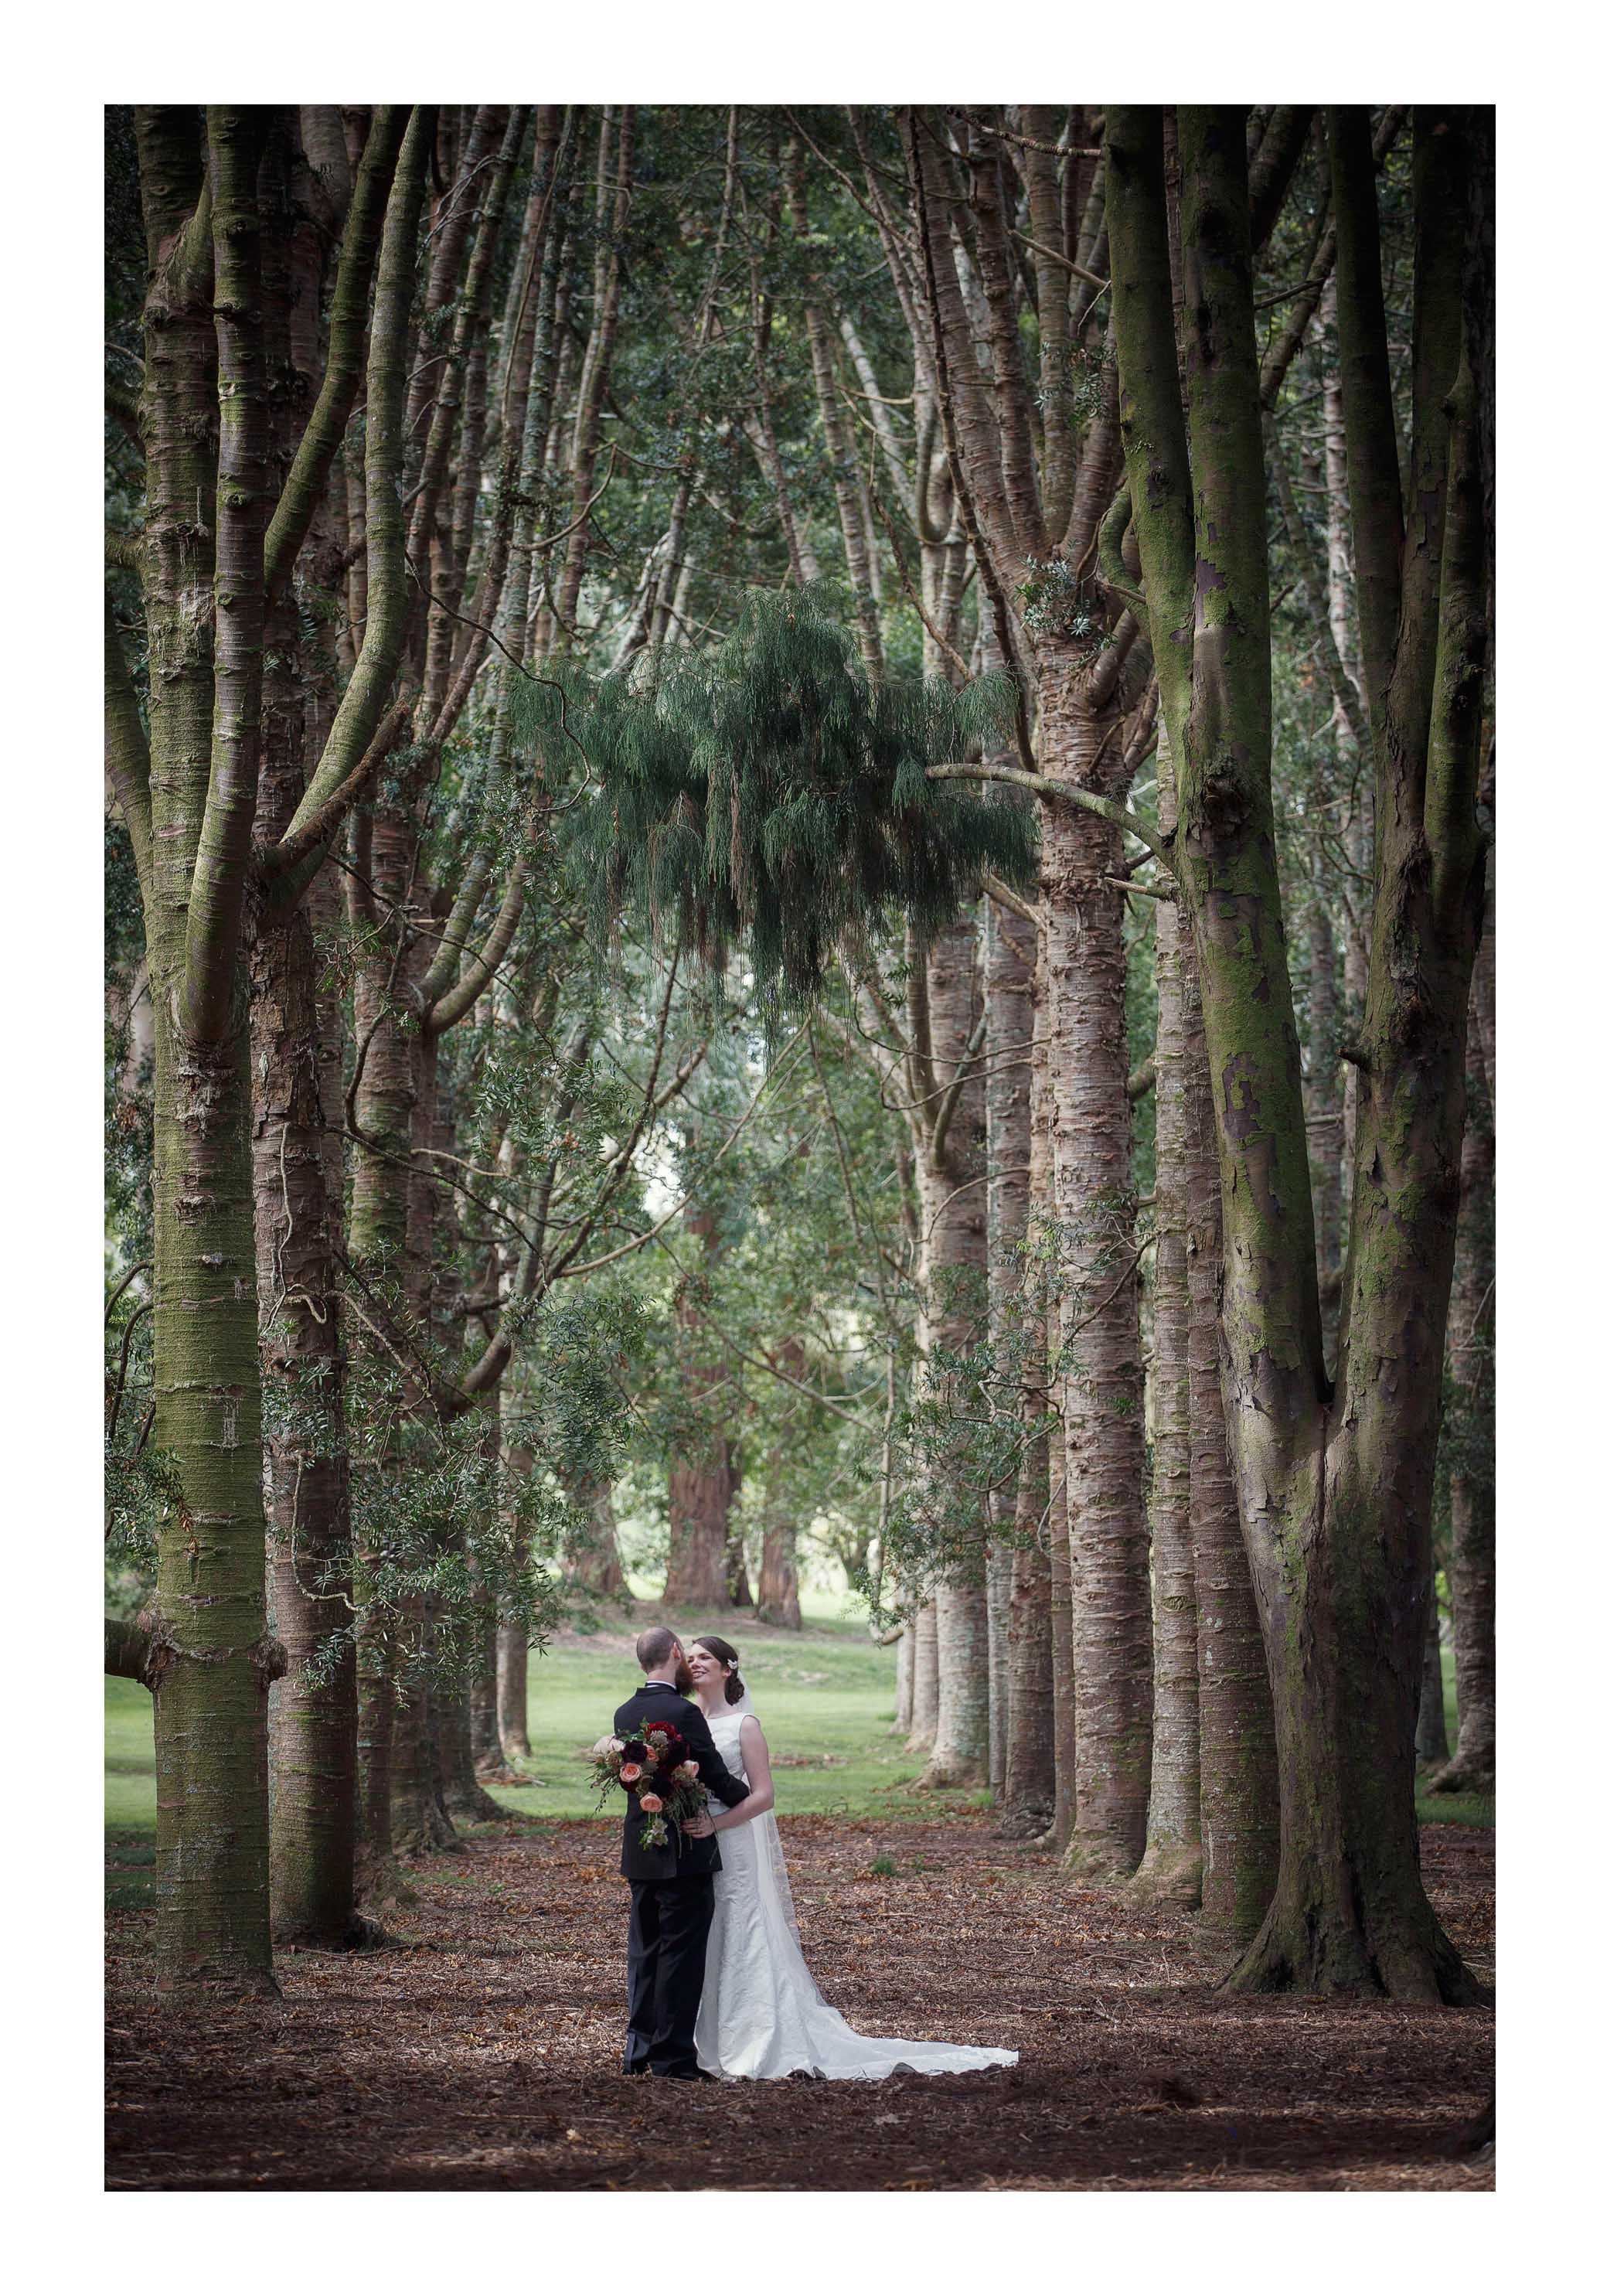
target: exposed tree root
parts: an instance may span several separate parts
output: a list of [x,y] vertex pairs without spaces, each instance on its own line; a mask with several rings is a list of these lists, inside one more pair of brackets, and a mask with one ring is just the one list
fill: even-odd
[[1200,1906],[1202,1865],[1202,1853],[1199,1843],[1170,1842],[1149,1847],[1137,1871],[1120,1885],[1124,1893],[1132,1900],[1162,1902],[1192,1910]]

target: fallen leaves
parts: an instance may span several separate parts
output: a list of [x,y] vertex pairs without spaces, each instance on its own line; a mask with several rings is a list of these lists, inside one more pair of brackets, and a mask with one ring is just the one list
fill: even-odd
[[[873,2083],[771,2083],[686,2090],[676,2116],[670,2188],[866,2189],[1486,2189],[1493,2173],[1449,2149],[1487,2095],[1492,2070],[1491,2016],[1375,2003],[1234,1999],[1216,1990],[1227,1956],[1186,1915],[1122,1906],[1112,1893],[1062,1887],[1057,1866],[940,1811],[938,1821],[843,1826],[821,1819],[787,1819],[784,1833],[813,1973],[849,2020],[867,2031],[1017,2047],[1022,2062],[1008,2070]],[[108,1932],[109,2183],[117,2188],[622,2189],[633,2183],[661,2107],[659,2088],[620,2075],[628,1893],[615,1870],[613,1827],[573,1823],[522,1833],[489,1828],[461,1853],[408,1867],[418,1893],[405,1950],[283,1956],[283,2001],[196,2013],[153,1995],[147,1910],[114,1914]],[[1492,1835],[1445,1827],[1424,1829],[1425,1871],[1446,1923],[1474,1959],[1490,1952]],[[862,1874],[863,1834],[898,1862],[894,1876]]]

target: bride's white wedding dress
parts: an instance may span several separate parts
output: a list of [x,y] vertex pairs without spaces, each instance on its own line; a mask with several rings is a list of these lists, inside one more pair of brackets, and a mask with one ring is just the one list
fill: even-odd
[[[878,2038],[857,2032],[820,1995],[804,1961],[775,1816],[770,1810],[717,1835],[722,1867],[715,1875],[715,1906],[694,2046],[701,2067],[719,2078],[778,2079],[799,2070],[834,2079],[878,2079],[898,2071],[945,2074],[1016,2062],[1016,2051]],[[737,1777],[748,1776],[738,1741],[746,1710],[739,1708],[707,1719],[723,1760]],[[713,1812],[726,1807],[712,1797]]]

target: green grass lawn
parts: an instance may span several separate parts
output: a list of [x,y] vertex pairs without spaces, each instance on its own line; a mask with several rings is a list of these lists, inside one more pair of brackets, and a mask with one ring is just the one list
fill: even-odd
[[[808,1603],[808,1624],[799,1635],[767,1629],[741,1613],[700,1622],[707,1631],[720,1633],[740,1650],[749,1710],[760,1716],[774,1757],[779,1812],[890,1815],[894,1790],[915,1779],[920,1767],[893,1734],[896,1652],[872,1645],[857,1614],[847,1620],[837,1600]],[[609,1611],[593,1636],[567,1636],[529,1663],[529,1735],[535,1785],[490,1790],[506,1808],[539,1819],[592,1815],[595,1803],[581,1751],[610,1727],[615,1708],[636,1688],[640,1677],[631,1652],[632,1638],[658,1606],[640,1603],[629,1619]]]
[[[909,1802],[904,1791],[920,1769],[894,1734],[895,1653],[870,1644],[858,1604],[848,1595],[816,1594],[804,1598],[808,1624],[799,1635],[769,1630],[741,1613],[697,1622],[708,1631],[722,1632],[741,1652],[751,1710],[760,1715],[773,1752],[778,1810],[888,1819],[910,1807],[923,1822],[948,1803]],[[642,1599],[628,1612],[608,1607],[586,1621],[587,1632],[567,1632],[542,1655],[530,1656],[529,1710],[532,1783],[489,1790],[507,1810],[534,1820],[579,1818],[594,1814],[595,1803],[581,1751],[610,1726],[614,1709],[637,1685],[631,1642],[641,1627],[659,1615],[659,1603]],[[116,1867],[139,1867],[146,1862],[155,1807],[151,1699],[132,1682],[108,1677],[105,1685],[105,1823]],[[1418,1814],[1424,1822],[1491,1825],[1493,1800],[1418,1795]],[[1456,1721],[1453,1659],[1444,1654],[1447,1727],[1453,1744]]]

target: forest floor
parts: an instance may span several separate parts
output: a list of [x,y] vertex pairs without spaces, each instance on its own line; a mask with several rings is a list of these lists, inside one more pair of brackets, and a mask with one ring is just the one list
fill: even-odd
[[[800,2081],[675,2088],[669,2136],[659,2088],[620,2073],[628,1888],[617,1872],[614,1822],[507,1819],[408,1869],[417,1899],[398,1921],[405,1942],[359,1955],[288,1954],[279,1960],[280,2001],[183,2007],[153,1993],[152,1912],[124,1901],[107,1916],[110,2189],[942,2190],[1490,2189],[1493,2169],[1462,2156],[1461,2139],[1493,2085],[1493,2011],[1431,2011],[1387,2003],[1233,1998],[1216,1990],[1228,1956],[1188,1915],[1065,1883],[1038,1851],[997,1839],[981,1808],[915,1796],[904,1818],[786,1816],[784,1837],[807,1954],[825,1994],[867,2031],[1017,2048],[1019,2065],[989,2072],[832,2084]],[[1424,1876],[1440,1915],[1480,1975],[1492,1978],[1493,1832],[1468,1825],[1424,1826]]]

